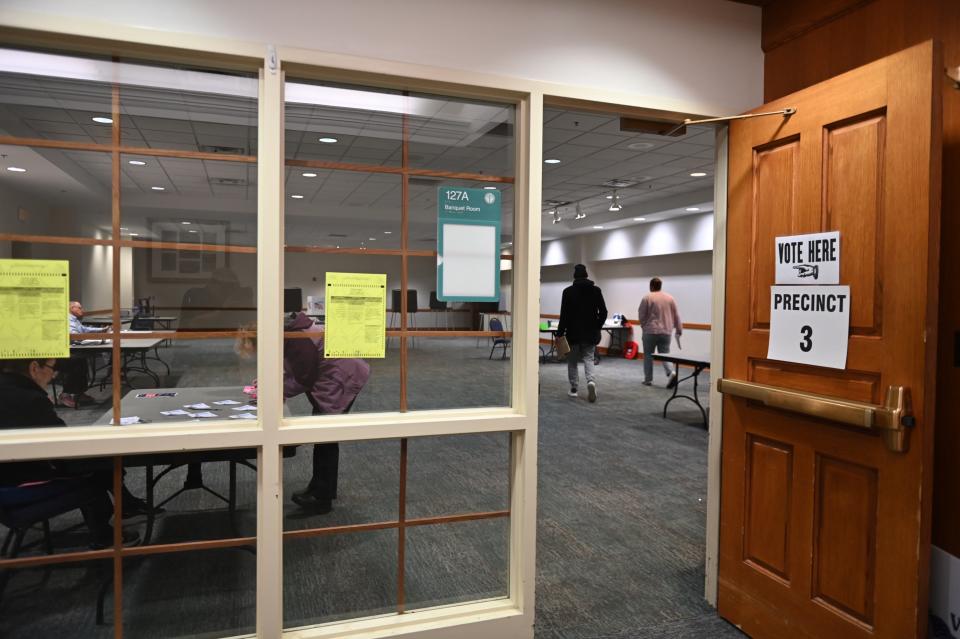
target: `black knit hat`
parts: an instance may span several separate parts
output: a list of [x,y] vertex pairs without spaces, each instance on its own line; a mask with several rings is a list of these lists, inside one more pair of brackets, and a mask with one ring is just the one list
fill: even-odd
[[587,278],[588,274],[585,265],[581,264],[576,264],[574,270],[574,279],[578,279]]

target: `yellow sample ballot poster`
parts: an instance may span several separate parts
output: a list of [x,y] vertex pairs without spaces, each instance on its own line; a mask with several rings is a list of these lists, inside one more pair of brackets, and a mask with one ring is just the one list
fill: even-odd
[[67,261],[47,260],[0,259],[0,359],[55,358],[66,358],[70,357],[68,312],[69,278],[69,265]]
[[327,273],[326,275],[326,304],[324,356],[328,358],[385,358],[386,303],[386,274],[345,273]]

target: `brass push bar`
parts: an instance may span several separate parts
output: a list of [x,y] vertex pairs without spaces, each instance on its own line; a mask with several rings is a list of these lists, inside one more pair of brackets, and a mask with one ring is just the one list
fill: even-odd
[[916,424],[910,410],[909,390],[902,386],[888,386],[885,404],[881,406],[846,400],[739,380],[719,379],[718,392],[760,402],[766,406],[878,432],[889,450],[896,452],[906,452],[908,448],[908,430]]

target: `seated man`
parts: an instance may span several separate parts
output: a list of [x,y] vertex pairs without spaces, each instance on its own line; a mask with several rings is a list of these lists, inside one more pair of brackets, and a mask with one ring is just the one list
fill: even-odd
[[[85,355],[72,356],[69,360],[61,360],[58,366],[58,370],[63,373],[63,391],[59,397],[59,402],[68,407],[74,408],[82,401],[94,401],[85,392],[88,387],[88,363]],[[87,326],[82,323],[84,312],[82,304],[78,301],[71,301],[69,305],[69,328],[71,334],[100,333],[107,331],[110,327],[99,327]]]
[[[109,522],[113,510],[108,491],[113,478],[109,460],[103,460],[100,469],[85,473],[70,469],[79,465],[68,460],[37,460],[0,464],[0,503],[11,508],[25,505],[33,501],[52,499],[71,491],[81,484],[93,487],[102,492],[100,497],[87,504],[82,510],[85,521],[91,533],[90,547],[100,548],[112,545],[113,530]],[[61,426],[65,425],[56,413],[46,391],[47,386],[56,374],[54,359],[42,360],[18,359],[0,361],[0,428],[38,427]],[[124,531],[123,539],[125,544],[135,543],[140,537],[136,533]],[[142,501],[129,494],[133,506]],[[125,490],[124,507],[129,497]]]

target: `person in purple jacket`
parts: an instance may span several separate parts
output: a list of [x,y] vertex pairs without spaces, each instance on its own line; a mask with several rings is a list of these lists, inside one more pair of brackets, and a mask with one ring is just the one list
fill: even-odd
[[[313,414],[340,414],[349,412],[357,396],[367,383],[370,373],[370,366],[361,359],[325,359],[322,336],[309,317],[300,311],[287,317],[284,330],[290,332],[318,333],[311,338],[299,338],[289,337],[284,339],[284,399],[305,394],[313,408]],[[314,444],[312,477],[306,488],[293,494],[292,500],[304,509],[324,515],[332,509],[332,500],[337,498],[337,483],[339,459],[339,443],[334,443]]]

